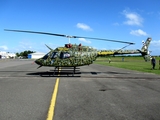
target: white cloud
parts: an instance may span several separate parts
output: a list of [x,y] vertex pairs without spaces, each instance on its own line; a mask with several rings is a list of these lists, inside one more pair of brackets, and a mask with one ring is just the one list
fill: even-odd
[[83,38],[79,38],[79,42],[80,41],[87,43],[91,43],[92,42]]
[[151,45],[156,46],[154,47],[159,47],[160,49],[160,40],[156,40],[158,41],[155,40],[153,41],[151,41]]
[[20,49],[29,50],[30,50],[34,47],[32,47],[34,43],[33,43],[26,41],[22,41],[18,43],[20,44],[19,45]]
[[117,23],[113,23],[114,26],[119,26],[120,24],[116,22]]
[[0,49],[4,50],[8,50],[8,47],[4,45],[5,46],[0,46]]
[[123,13],[125,16],[127,20],[123,23],[129,25],[133,25],[142,26],[143,20],[143,19],[139,14],[135,13],[129,12],[126,10],[124,10]]
[[149,48],[150,52],[151,50],[151,55],[160,55],[159,50],[160,52],[160,40],[153,40],[155,41],[151,41],[151,46]]
[[92,28],[89,28],[91,27],[83,23],[77,23],[76,27],[77,25],[77,28],[79,28],[86,31],[93,31]]
[[142,30],[140,29],[136,30],[132,30],[130,33],[130,34],[138,36],[147,36],[148,34]]

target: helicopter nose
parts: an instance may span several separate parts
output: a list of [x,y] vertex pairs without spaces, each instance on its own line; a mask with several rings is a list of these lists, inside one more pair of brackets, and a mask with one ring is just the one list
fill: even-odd
[[40,61],[39,60],[38,58],[36,61],[35,59],[35,63],[39,65],[41,65]]

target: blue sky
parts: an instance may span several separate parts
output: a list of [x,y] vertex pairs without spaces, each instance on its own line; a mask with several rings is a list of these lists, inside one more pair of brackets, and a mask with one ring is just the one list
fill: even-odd
[[[21,33],[11,32],[4,31],[4,29],[12,29],[27,30],[47,32],[64,34],[69,35],[74,35],[88,37],[93,37],[111,39],[133,42],[136,44],[125,48],[128,49],[140,49],[142,46],[142,40],[146,40],[148,37],[152,37],[152,41],[149,50],[152,51],[150,55],[160,55],[160,1],[158,0],[0,0],[0,51],[15,52],[21,52],[25,50],[30,50],[40,52],[47,52],[49,51],[45,44],[49,45],[53,49],[60,46],[64,46],[65,43],[68,43],[68,39],[63,37],[51,36],[36,34]],[[81,43],[83,45],[91,46],[100,50],[109,49],[119,49],[126,45],[125,44],[119,43],[99,41],[88,39],[71,39],[72,44],[77,44]]]

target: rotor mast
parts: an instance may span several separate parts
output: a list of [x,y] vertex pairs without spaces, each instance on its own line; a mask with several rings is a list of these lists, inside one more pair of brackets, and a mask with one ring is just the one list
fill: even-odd
[[69,43],[70,45],[70,36],[68,41]]

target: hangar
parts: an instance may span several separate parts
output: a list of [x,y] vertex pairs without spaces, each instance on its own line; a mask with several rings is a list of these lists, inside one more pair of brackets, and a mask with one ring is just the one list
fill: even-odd
[[0,59],[7,58],[15,58],[17,56],[15,55],[17,54],[8,52],[2,51],[0,51]]
[[45,54],[46,53],[37,52],[35,53],[28,54],[28,59],[38,59],[44,56]]

